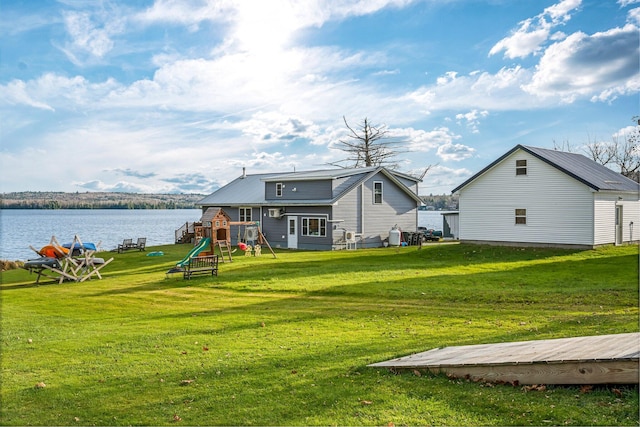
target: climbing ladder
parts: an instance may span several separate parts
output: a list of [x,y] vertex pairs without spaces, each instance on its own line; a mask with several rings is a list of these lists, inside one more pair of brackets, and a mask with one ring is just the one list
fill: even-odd
[[225,255],[228,256],[229,263],[230,262],[234,261],[232,259],[231,251],[229,246],[225,240],[218,240],[217,243],[218,248],[220,252],[220,257],[223,263],[225,262]]

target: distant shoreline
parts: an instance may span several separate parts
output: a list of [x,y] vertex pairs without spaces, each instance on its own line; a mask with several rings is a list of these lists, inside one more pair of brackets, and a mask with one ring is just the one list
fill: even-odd
[[125,210],[132,209],[195,209],[199,207],[196,203],[206,196],[202,194],[152,194],[105,192],[77,192],[73,193],[61,192],[19,192],[1,193],[0,198],[0,209],[24,209],[45,210],[68,209],[121,209]]
[[33,207],[9,206],[11,207],[4,206],[0,206],[0,211],[3,210],[93,210],[97,209],[112,210],[177,210],[198,209],[198,206],[172,207],[171,208],[167,207],[105,207],[101,206],[91,207],[57,207],[53,208],[49,207]]

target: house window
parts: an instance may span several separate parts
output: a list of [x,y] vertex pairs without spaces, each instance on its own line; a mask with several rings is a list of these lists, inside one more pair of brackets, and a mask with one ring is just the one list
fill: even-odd
[[326,218],[311,218],[302,218],[302,236],[326,237]]
[[276,183],[276,197],[282,197],[283,193],[283,190],[284,186],[282,183]]
[[516,175],[527,175],[527,160],[516,160]]
[[373,184],[373,204],[382,204],[383,194],[383,183],[380,181],[375,181]]
[[515,209],[515,224],[522,224],[526,225],[526,209]]
[[252,211],[251,207],[240,207],[239,210],[239,221],[248,222],[252,221]]

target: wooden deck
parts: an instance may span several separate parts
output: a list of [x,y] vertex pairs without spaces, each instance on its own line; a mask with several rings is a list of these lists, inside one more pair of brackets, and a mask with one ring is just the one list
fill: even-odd
[[621,334],[490,344],[437,348],[424,352],[383,362],[375,363],[368,366],[401,369],[427,369],[435,373],[443,372],[454,377],[463,377],[494,382],[517,382],[521,384],[639,384],[640,333]]

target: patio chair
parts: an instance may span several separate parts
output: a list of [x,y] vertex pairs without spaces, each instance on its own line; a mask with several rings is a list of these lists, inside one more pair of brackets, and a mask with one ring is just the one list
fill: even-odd
[[134,247],[140,251],[144,251],[146,247],[146,238],[138,238],[136,243]]
[[132,239],[124,239],[122,244],[119,244],[117,248],[118,253],[122,253],[127,250],[130,249],[133,244],[132,241]]

